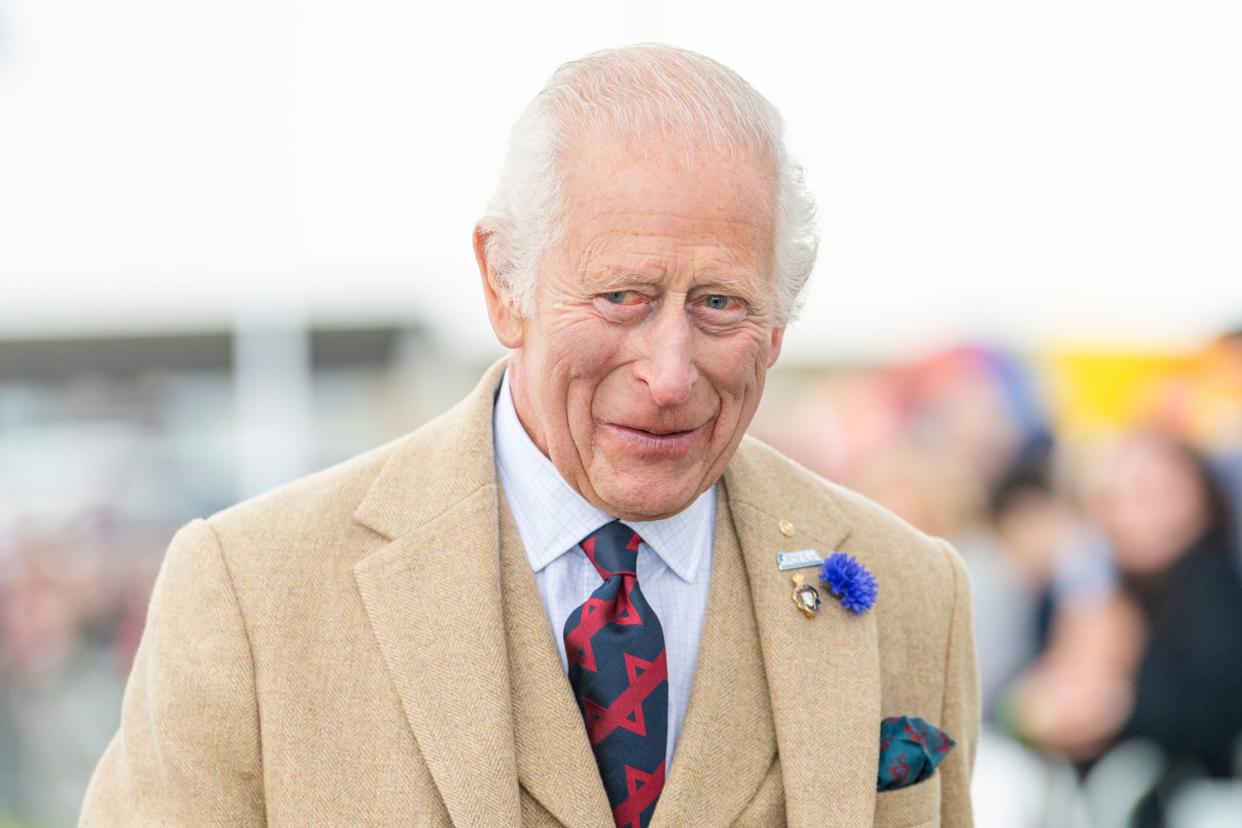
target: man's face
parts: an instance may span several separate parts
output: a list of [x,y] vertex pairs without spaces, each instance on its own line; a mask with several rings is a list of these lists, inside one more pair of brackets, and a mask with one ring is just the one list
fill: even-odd
[[562,240],[544,255],[537,281],[533,314],[507,323],[514,327],[511,379],[517,411],[524,427],[566,480],[590,502],[623,519],[654,519],[678,513],[719,478],[750,422],[761,397],[766,371],[778,356],[783,330],[774,320],[772,269],[775,194],[772,165],[761,159],[730,162],[707,155],[689,164],[656,147],[628,148],[604,139],[578,140],[565,156],[567,214]]

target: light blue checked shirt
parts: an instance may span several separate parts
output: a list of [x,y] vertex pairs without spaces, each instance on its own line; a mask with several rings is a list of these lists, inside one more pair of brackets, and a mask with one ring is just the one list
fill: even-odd
[[[576,545],[583,538],[614,518],[585,500],[566,481],[533,442],[517,418],[506,372],[497,398],[493,420],[496,465],[499,477],[521,538],[558,647],[563,668],[568,666],[562,634],[568,617],[602,582],[597,572]],[[690,697],[708,595],[716,506],[714,486],[680,513],[664,520],[627,522],[643,539],[637,558],[637,577],[642,591],[661,623],[664,633],[669,676],[669,717],[666,769],[670,768]]]

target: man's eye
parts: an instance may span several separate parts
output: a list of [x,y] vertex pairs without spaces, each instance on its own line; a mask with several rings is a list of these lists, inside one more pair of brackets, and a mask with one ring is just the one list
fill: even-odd
[[628,290],[621,290],[619,291],[613,291],[602,294],[603,298],[607,301],[614,304],[634,304],[639,300],[636,291]]
[[710,295],[705,298],[704,303],[707,307],[717,310],[723,310],[728,309],[731,299],[726,295]]

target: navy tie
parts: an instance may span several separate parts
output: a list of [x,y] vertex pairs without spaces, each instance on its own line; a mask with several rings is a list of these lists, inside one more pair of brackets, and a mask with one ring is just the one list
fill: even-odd
[[564,631],[569,679],[583,715],[617,828],[647,828],[664,784],[668,717],[668,683],[664,636],[659,620],[641,593],[635,568],[641,537],[619,521],[611,521],[578,544],[604,581],[568,618]]

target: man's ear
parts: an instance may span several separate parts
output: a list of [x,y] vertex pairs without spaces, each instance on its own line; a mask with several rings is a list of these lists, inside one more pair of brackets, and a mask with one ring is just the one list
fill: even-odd
[[771,368],[775,363],[780,354],[783,342],[783,336],[785,327],[773,327],[771,334],[771,346],[767,363],[767,367]]
[[473,234],[473,245],[483,287],[484,296],[491,325],[500,342],[506,347],[512,349],[521,348],[524,337],[524,319],[517,311],[509,297],[507,289],[501,276],[491,265],[487,257],[486,244],[489,233],[477,224]]

